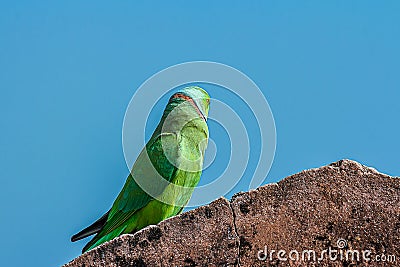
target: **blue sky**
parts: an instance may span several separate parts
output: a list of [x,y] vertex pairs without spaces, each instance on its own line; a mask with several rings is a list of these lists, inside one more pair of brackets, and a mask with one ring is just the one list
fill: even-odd
[[[3,266],[58,266],[77,256],[86,241],[69,243],[70,236],[93,221],[108,209],[122,186],[128,172],[122,151],[121,132],[125,110],[136,89],[153,74],[171,65],[194,60],[210,60],[230,65],[247,74],[264,92],[274,115],[277,133],[277,148],[274,162],[265,183],[277,181],[301,170],[321,166],[343,158],[351,158],[391,175],[400,175],[399,153],[400,41],[400,1],[252,1],[246,4],[235,1],[167,2],[115,1],[111,4],[100,1],[9,1],[0,4],[0,154],[2,247],[0,251]],[[245,181],[235,188],[235,192],[246,189]],[[143,131],[146,125],[138,125],[138,131]],[[225,164],[223,158],[215,164]]]

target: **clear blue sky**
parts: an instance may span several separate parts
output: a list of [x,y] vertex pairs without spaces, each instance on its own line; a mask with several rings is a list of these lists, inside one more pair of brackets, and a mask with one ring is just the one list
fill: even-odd
[[[121,147],[121,129],[125,110],[135,90],[154,73],[174,64],[195,60],[209,60],[228,64],[244,72],[257,83],[267,97],[275,118],[277,133],[277,149],[274,163],[265,183],[276,181],[304,169],[316,167],[344,158],[350,158],[392,175],[400,175],[399,153],[400,81],[400,1],[355,1],[252,1],[245,5],[235,1],[181,1],[147,4],[136,1],[115,1],[111,4],[98,1],[2,1],[0,5],[0,130],[1,223],[2,234],[1,261],[3,266],[58,266],[77,256],[85,242],[69,243],[70,235],[90,223],[108,209],[121,187],[128,173]],[[138,132],[146,126],[138,125]]]

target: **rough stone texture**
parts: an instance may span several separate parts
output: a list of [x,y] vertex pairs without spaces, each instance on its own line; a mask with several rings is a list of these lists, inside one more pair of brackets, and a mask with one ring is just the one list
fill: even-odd
[[[360,254],[360,261],[352,261],[346,259],[344,254],[343,260],[331,261],[327,255],[321,262],[309,260],[306,253],[305,261],[300,260],[295,262],[290,260],[287,253],[285,257],[288,261],[279,261],[276,252],[270,261],[270,250],[284,250],[288,253],[292,250],[297,250],[300,254],[304,250],[314,250],[319,257],[322,250],[330,248],[338,249],[337,239],[345,239],[348,245],[341,250],[345,253],[346,249],[359,250],[371,250],[371,256],[383,253],[387,255],[392,254],[398,257],[396,263],[385,263],[389,266],[400,266],[400,179],[387,176],[353,161],[343,160],[324,167],[305,171],[286,178],[278,183],[268,185],[246,193],[241,193],[234,196],[231,202],[234,210],[236,227],[240,240],[240,266],[355,266],[350,263],[362,266],[368,266]],[[257,254],[259,250],[265,250],[266,245],[268,258],[264,261],[259,260]],[[385,266],[382,262],[368,262],[370,266]],[[296,258],[296,254],[292,254],[292,258]]]
[[[77,258],[65,266],[71,267],[108,266],[400,266],[400,179],[388,176],[350,160],[343,160],[324,167],[308,170],[286,178],[275,184],[270,184],[252,191],[235,195],[230,202],[222,198],[215,201],[208,205],[185,213],[162,222],[156,226],[150,226],[133,235],[124,235],[100,246]],[[361,253],[359,260],[346,260],[346,254],[348,250],[371,251],[370,259],[375,259],[375,255],[395,256],[397,261],[388,262],[364,261]],[[330,248],[343,252],[343,259],[330,260],[326,253],[322,261],[308,259],[302,260],[302,250],[315,250],[317,259],[323,250]],[[276,252],[269,259],[271,250],[283,250],[287,253],[281,256],[289,260],[279,260]],[[288,254],[292,249],[300,253],[298,261],[290,260]],[[260,251],[267,247],[267,259],[259,260],[257,256]],[[337,242],[341,238],[347,243],[342,249]]]
[[103,244],[77,258],[65,266],[72,267],[107,266],[113,267],[118,266],[143,267],[162,266],[234,266],[238,258],[238,239],[236,235],[233,223],[233,217],[229,202],[225,198],[220,198],[209,205],[201,207],[166,220],[155,226],[148,227],[132,235],[124,235],[109,242]]

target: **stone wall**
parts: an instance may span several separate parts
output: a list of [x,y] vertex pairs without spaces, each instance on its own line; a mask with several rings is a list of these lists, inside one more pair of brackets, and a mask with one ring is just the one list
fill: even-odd
[[277,183],[264,186],[249,192],[236,194],[230,201],[221,198],[207,205],[166,220],[155,226],[150,226],[132,235],[123,235],[80,256],[65,266],[70,267],[109,266],[355,266],[400,266],[400,178],[387,176],[351,160],[342,160],[327,166],[304,171],[286,178]]

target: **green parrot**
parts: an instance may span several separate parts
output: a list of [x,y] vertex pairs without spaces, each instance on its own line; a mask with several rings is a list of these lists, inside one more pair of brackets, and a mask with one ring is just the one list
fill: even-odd
[[135,162],[123,188],[109,211],[91,225],[80,232],[71,237],[72,243],[91,235],[96,234],[82,249],[82,253],[90,250],[97,246],[122,234],[133,233],[149,225],[156,224],[165,219],[180,213],[189,200],[201,176],[205,150],[207,146],[209,133],[206,121],[208,115],[210,98],[207,92],[198,86],[191,86],[179,91],[171,96],[160,121],[152,136],[139,155]]

